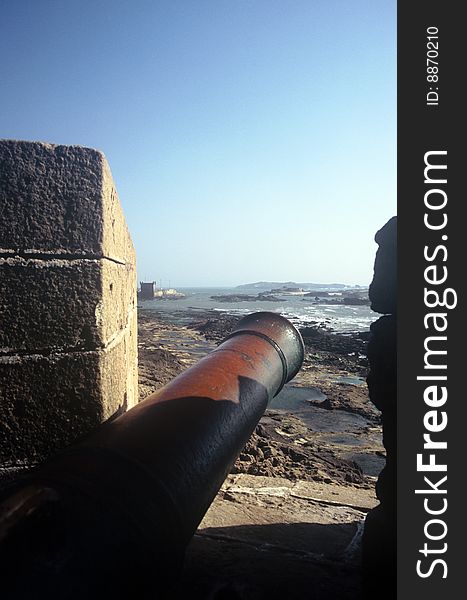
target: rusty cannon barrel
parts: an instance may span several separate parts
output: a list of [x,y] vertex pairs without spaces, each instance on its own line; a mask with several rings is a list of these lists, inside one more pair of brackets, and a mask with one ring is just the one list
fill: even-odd
[[297,374],[303,361],[304,349],[300,334],[288,320],[274,313],[260,312],[243,318],[232,333],[210,354],[125,414],[103,425],[81,443],[59,454],[7,490],[0,504],[0,564],[4,573],[1,586],[2,598],[15,599],[137,599],[169,597],[180,571],[186,546],[271,399]]

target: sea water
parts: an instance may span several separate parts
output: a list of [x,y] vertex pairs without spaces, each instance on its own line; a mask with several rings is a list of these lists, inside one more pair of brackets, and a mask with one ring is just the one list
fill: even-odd
[[239,290],[235,288],[179,288],[179,291],[185,294],[185,298],[177,299],[160,299],[140,301],[138,306],[142,310],[154,310],[164,315],[170,321],[183,323],[187,322],[199,312],[210,311],[240,316],[259,311],[268,311],[280,313],[298,326],[318,325],[327,327],[333,331],[342,333],[347,332],[368,331],[371,323],[377,319],[378,315],[365,305],[357,306],[338,304],[330,304],[322,301],[316,302],[313,296],[305,298],[300,295],[275,295],[281,302],[261,301],[221,302],[212,296],[242,293],[256,295],[259,290]]

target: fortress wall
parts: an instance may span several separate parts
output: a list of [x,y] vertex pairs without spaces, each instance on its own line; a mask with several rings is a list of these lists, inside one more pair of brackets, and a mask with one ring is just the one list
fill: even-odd
[[35,462],[62,448],[88,432],[103,420],[134,405],[137,401],[136,261],[134,250],[107,162],[102,153],[89,148],[0,140],[0,463]]

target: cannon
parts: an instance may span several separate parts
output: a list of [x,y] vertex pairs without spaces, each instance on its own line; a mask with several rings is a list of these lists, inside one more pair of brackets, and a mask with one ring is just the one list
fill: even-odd
[[42,598],[65,600],[165,598],[179,576],[186,547],[237,457],[253,431],[269,402],[298,372],[303,362],[304,348],[300,334],[288,320],[274,313],[258,312],[243,318],[229,336],[213,351],[164,387],[121,416],[105,423],[86,439],[57,455],[5,490],[0,505],[0,564],[3,570],[1,591],[3,599]]

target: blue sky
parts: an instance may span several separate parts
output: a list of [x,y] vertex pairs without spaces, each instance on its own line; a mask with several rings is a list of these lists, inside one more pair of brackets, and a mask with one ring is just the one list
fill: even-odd
[[260,280],[285,280],[366,284],[371,280],[375,250],[374,234],[396,211],[396,0],[132,0],[0,0],[0,137],[89,146],[102,150],[108,157],[137,252],[139,277],[177,286],[232,285]]

